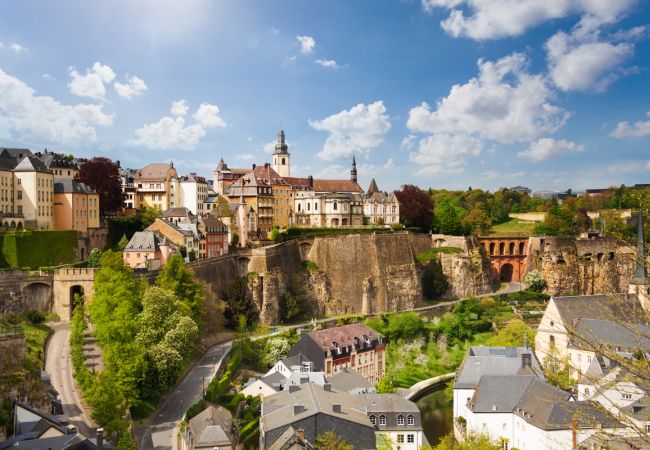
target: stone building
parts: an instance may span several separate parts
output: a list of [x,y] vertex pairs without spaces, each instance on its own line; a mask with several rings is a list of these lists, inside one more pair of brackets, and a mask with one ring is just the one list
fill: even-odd
[[231,450],[236,448],[236,431],[231,412],[222,406],[214,406],[210,405],[205,409],[190,420],[185,428],[182,432],[182,436],[180,450]]
[[363,225],[363,199],[360,194],[346,193],[339,192],[331,193],[317,193],[306,191],[308,192],[298,192],[294,200],[294,215],[293,224],[300,226],[323,227],[358,226]]
[[224,255],[228,253],[229,243],[228,237],[229,233],[228,228],[222,221],[213,217],[207,216],[199,219],[199,227],[204,238],[202,243],[199,244],[205,248],[200,250],[200,254],[204,257],[210,258]]
[[13,170],[15,179],[15,213],[24,217],[26,227],[37,229],[53,229],[53,193],[54,176],[39,159],[28,154],[21,159]]
[[123,251],[123,259],[126,266],[131,268],[155,270],[162,267],[166,262],[170,255],[177,252],[176,247],[164,238],[151,231],[147,230],[135,233]]
[[137,198],[136,204],[139,206],[144,206],[164,211],[172,207],[179,206],[179,186],[178,175],[173,164],[161,163],[152,163],[138,170],[134,180],[135,187]]
[[365,195],[364,204],[364,215],[367,219],[369,224],[384,225],[393,225],[399,223],[399,202],[394,192],[390,193],[380,191],[376,183],[374,178],[373,178]]
[[100,227],[100,203],[99,194],[83,183],[68,178],[64,179],[56,179],[54,185],[54,213],[53,228],[56,230],[74,230],[86,234],[92,229],[96,229]]
[[291,349],[289,353],[290,356],[301,354],[313,364],[313,370],[325,372],[325,376],[331,376],[347,368],[352,368],[373,384],[377,384],[385,372],[385,347],[382,336],[361,322],[343,326],[314,331],[310,333],[303,333],[300,339]]
[[514,236],[510,237],[504,236],[480,236],[479,240],[484,251],[490,260],[493,270],[494,279],[506,282],[517,281],[515,282],[523,281],[527,266],[528,250],[528,237],[522,236],[518,237]]

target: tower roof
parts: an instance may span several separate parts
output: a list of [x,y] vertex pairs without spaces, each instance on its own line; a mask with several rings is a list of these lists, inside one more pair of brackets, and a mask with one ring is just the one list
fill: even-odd
[[281,129],[278,134],[278,140],[275,146],[275,150],[274,154],[283,153],[285,154],[288,153],[288,146],[286,143],[285,138],[285,134],[284,130]]
[[366,194],[369,196],[373,194],[373,193],[380,192],[377,185],[375,180],[374,177],[373,177],[371,181]]

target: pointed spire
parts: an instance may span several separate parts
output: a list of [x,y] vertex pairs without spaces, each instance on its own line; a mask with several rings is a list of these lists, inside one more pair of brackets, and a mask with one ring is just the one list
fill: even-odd
[[377,185],[375,180],[373,176],[367,191],[367,195],[370,195],[376,192],[380,192]]
[[351,181],[356,183],[357,181],[357,172],[355,155],[353,154],[352,168],[350,173],[351,177]]
[[636,276],[637,280],[647,280],[647,274],[645,266],[645,250],[644,235],[643,214],[641,210],[639,212],[637,226],[637,253]]
[[288,146],[286,143],[285,138],[285,134],[284,130],[281,129],[278,133],[277,138],[278,138],[277,142],[275,146],[275,154],[280,153],[288,153]]

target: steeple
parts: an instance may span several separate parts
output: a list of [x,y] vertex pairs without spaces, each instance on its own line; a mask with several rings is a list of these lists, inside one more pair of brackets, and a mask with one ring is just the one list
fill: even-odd
[[275,146],[275,150],[274,154],[284,153],[288,153],[288,146],[285,141],[285,134],[284,130],[281,129],[278,133],[277,138],[278,138],[277,142]]
[[647,276],[647,272],[645,266],[645,252],[644,233],[643,216],[642,211],[639,211],[638,219],[637,224],[637,257],[635,278],[640,281],[643,280],[646,284],[648,283]]
[[355,156],[353,154],[352,168],[350,173],[351,177],[351,181],[356,183],[357,181],[357,172]]
[[378,187],[374,178],[374,176],[371,181],[367,191],[367,195],[369,196],[374,193],[379,191]]

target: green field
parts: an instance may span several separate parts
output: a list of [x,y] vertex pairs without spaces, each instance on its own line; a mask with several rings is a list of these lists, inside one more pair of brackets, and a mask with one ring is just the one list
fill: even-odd
[[537,223],[528,221],[524,221],[517,219],[513,219],[509,221],[492,227],[491,235],[508,236],[528,236],[532,235],[533,229]]

